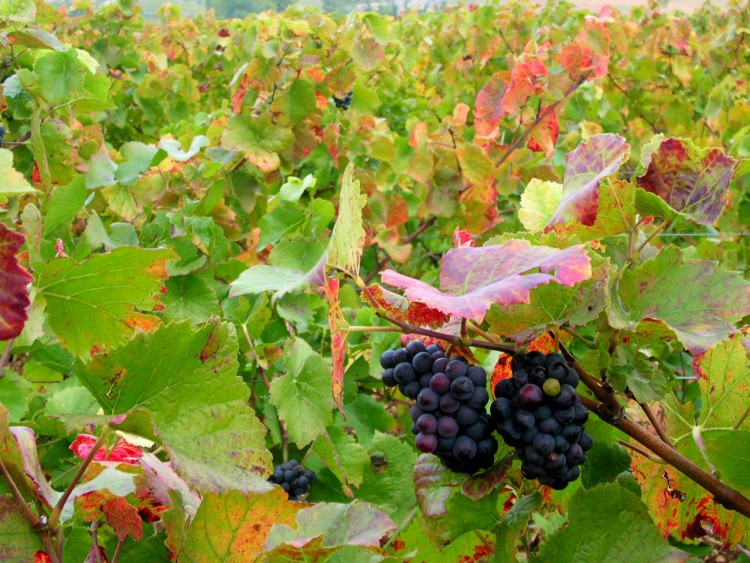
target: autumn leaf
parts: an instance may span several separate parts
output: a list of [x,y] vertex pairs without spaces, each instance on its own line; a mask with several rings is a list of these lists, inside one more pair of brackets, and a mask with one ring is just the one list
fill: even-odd
[[19,264],[17,258],[18,252],[26,239],[23,235],[9,230],[4,224],[0,223],[0,340],[6,340],[14,338],[20,334],[27,319],[27,311],[30,306],[30,301],[27,289],[28,284],[33,281],[33,277],[23,268]]

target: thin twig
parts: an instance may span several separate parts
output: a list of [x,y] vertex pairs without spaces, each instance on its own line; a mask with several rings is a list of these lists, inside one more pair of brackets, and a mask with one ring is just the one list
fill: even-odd
[[659,436],[665,443],[674,448],[674,446],[666,433],[660,422],[647,404],[639,402],[638,404],[641,408]]
[[646,450],[632,444],[624,440],[619,440],[620,445],[630,449],[643,456],[657,463],[661,463],[662,464],[666,463],[662,459],[650,452]]
[[32,512],[29,506],[9,472],[1,459],[0,460],[0,471],[2,473],[8,484],[12,494],[21,508],[28,521],[35,527],[39,526],[41,521],[39,517]]
[[115,551],[112,558],[111,563],[116,563],[118,562],[121,551],[124,544],[124,538],[120,540],[119,540]]
[[102,563],[100,550],[98,542],[98,535],[99,521],[94,521],[91,526],[89,532],[92,538],[92,549],[94,552],[97,563]]

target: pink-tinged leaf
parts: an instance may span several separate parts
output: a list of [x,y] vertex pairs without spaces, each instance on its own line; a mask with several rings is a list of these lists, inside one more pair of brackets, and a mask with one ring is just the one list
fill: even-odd
[[138,460],[143,472],[143,477],[137,477],[136,481],[140,490],[143,486],[148,489],[148,496],[153,498],[162,505],[167,506],[171,505],[170,491],[179,493],[183,508],[190,517],[194,516],[202,500],[196,491],[190,488],[186,481],[175,472],[171,465],[163,462],[154,455],[147,452]]
[[498,124],[504,113],[501,104],[505,90],[505,81],[503,77],[503,73],[497,73],[491,77],[485,85],[479,92],[476,99],[474,113],[476,137],[493,138],[497,136],[498,132]]
[[547,225],[548,233],[556,224],[577,221],[587,226],[593,225],[596,219],[598,206],[600,184],[603,179],[614,174],[628,157],[630,148],[623,137],[613,134],[600,134],[592,136],[588,141],[582,143],[566,157],[566,167],[563,185],[563,199]]
[[477,475],[473,475],[467,478],[463,483],[461,489],[464,495],[474,500],[478,500],[493,492],[497,487],[505,483],[507,473],[512,465],[513,460],[513,456],[509,454],[487,471]]
[[462,230],[457,227],[454,231],[453,238],[453,244],[454,248],[465,247],[475,247],[475,242],[472,237],[472,236],[468,231]]
[[333,368],[332,379],[332,394],[338,408],[346,419],[343,403],[344,381],[345,370],[344,366],[346,354],[347,338],[348,333],[345,329],[347,325],[340,308],[339,290],[339,279],[326,280],[325,292],[329,302],[328,321],[331,334],[331,341]]
[[436,517],[445,515],[447,511],[446,504],[454,488],[460,484],[455,473],[448,470],[437,457],[429,454],[419,456],[414,466],[414,478],[416,494],[421,513],[426,517]]
[[703,224],[710,225],[719,217],[727,202],[727,191],[738,162],[719,148],[698,149],[691,140],[674,138],[669,138],[661,142],[657,150],[652,153],[646,172],[636,180],[640,187],[659,196],[674,209],[684,213]]
[[571,79],[578,80],[588,75],[588,79],[601,78],[607,75],[610,53],[610,33],[605,22],[588,19],[576,38],[574,42],[563,47],[558,54],[557,60],[570,75]]
[[547,70],[543,63],[537,60],[530,61],[517,64],[513,70],[501,103],[502,110],[506,113],[511,114],[517,113],[531,96],[537,94],[540,88],[538,81],[539,78],[547,75]]
[[549,160],[554,153],[556,143],[560,128],[556,112],[552,110],[545,116],[537,127],[533,129],[529,136],[528,145],[529,149],[536,152],[543,152]]
[[17,337],[21,332],[27,319],[27,311],[30,306],[30,301],[27,286],[34,278],[23,268],[18,263],[17,254],[26,239],[23,235],[10,231],[4,224],[0,223],[0,340],[6,340]]
[[118,497],[107,501],[100,507],[106,518],[107,523],[112,527],[118,540],[122,542],[129,535],[139,542],[143,534],[142,522],[137,509],[129,504],[123,497]]
[[563,285],[571,286],[590,277],[592,272],[590,259],[584,248],[580,245],[561,250],[543,246],[534,246],[523,240],[509,240],[501,245],[478,248],[463,247],[448,251],[443,259],[439,290],[422,281],[388,270],[382,273],[382,280],[403,290],[410,301],[423,303],[431,308],[456,317],[482,322],[488,309],[494,304],[528,303],[532,288],[554,281]]

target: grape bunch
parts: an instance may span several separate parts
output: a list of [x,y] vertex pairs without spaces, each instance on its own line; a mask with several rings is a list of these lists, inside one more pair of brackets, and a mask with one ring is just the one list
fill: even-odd
[[499,381],[495,387],[496,400],[492,403],[490,411],[498,430],[508,445],[515,448],[522,463],[522,472],[524,476],[559,490],[580,476],[580,465],[586,460],[586,452],[592,448],[592,437],[583,430],[588,417],[588,411],[581,401],[575,390],[579,380],[579,374],[567,365],[562,355],[555,353],[546,354],[536,351],[525,355],[516,355],[511,362],[512,377]]
[[410,412],[413,422],[412,432],[416,435],[416,445],[419,450],[428,453],[435,453],[448,468],[456,472],[473,473],[492,466],[498,445],[493,435],[493,423],[486,411],[489,395],[486,390],[487,377],[482,367],[470,365],[464,357],[447,358],[441,348],[436,345],[427,346],[416,339],[403,348],[384,352],[380,360],[384,371],[382,376],[385,386],[398,387],[405,396],[416,401]]
[[289,499],[295,501],[308,492],[310,484],[315,480],[316,476],[314,471],[305,469],[297,460],[293,459],[275,467],[273,475],[268,480],[272,483],[279,485],[288,493]]
[[334,104],[338,109],[347,110],[351,104],[353,96],[353,92],[349,92],[345,97],[340,99],[333,95]]

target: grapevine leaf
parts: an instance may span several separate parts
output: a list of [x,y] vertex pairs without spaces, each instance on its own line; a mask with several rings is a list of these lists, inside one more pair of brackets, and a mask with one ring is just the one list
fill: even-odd
[[296,528],[281,522],[273,526],[264,545],[264,550],[269,551],[283,544],[288,544],[299,549],[322,535],[322,545],[326,547],[349,545],[379,548],[380,539],[395,528],[395,524],[390,518],[367,503],[357,501],[350,504],[330,503],[322,503],[300,510],[296,515]]
[[[465,247],[450,250],[444,257],[441,270],[440,283],[441,291],[419,280],[388,270],[382,273],[382,281],[405,290],[406,297],[411,301],[421,302],[434,309],[454,316],[482,322],[487,311],[493,304],[529,303],[531,289],[553,281],[569,287],[591,277],[591,267],[590,260],[583,246],[575,246],[562,250],[541,246],[533,246],[525,240],[510,240],[500,245],[477,248]],[[533,273],[525,273],[539,269]]]
[[746,430],[739,431],[722,431],[706,435],[707,455],[713,466],[719,470],[722,480],[739,491],[746,496],[750,495],[750,475],[747,470],[750,463],[750,431]]
[[475,108],[473,112],[475,121],[476,133],[477,137],[492,138],[496,137],[499,131],[498,126],[500,120],[505,114],[501,104],[505,91],[505,81],[503,77],[503,73],[497,73],[491,77],[478,93],[475,104]]
[[165,283],[166,293],[160,298],[165,307],[162,313],[166,320],[184,320],[189,319],[195,324],[205,322],[221,314],[216,294],[206,280],[196,275],[170,277]]
[[354,165],[350,163],[344,172],[339,202],[339,214],[333,230],[327,264],[354,275],[358,275],[362,250],[364,246],[366,235],[363,225],[362,212],[367,200],[366,196],[360,192],[360,182],[354,179]]
[[122,497],[118,497],[105,501],[102,505],[101,509],[105,516],[106,521],[113,529],[119,541],[124,541],[127,536],[133,537],[137,541],[141,540],[143,533],[143,524],[137,508],[131,505]]
[[116,163],[112,161],[106,149],[102,149],[91,157],[91,161],[85,177],[85,183],[86,189],[91,190],[102,187],[106,187],[114,185],[116,181],[115,175],[118,168]]
[[205,135],[196,135],[193,139],[188,150],[184,151],[181,144],[178,140],[170,139],[163,139],[158,143],[157,148],[165,151],[170,158],[179,162],[186,162],[198,154],[200,150],[210,144],[210,140]]
[[178,559],[198,563],[208,563],[216,561],[238,562],[255,560],[261,553],[269,532],[275,524],[290,524],[294,522],[294,517],[303,504],[288,501],[288,494],[279,487],[275,487],[265,494],[250,493],[246,494],[231,490],[220,494],[210,492],[203,500],[196,514],[185,533],[183,543],[177,553]]
[[262,264],[250,268],[242,273],[230,286],[230,297],[236,297],[241,295],[261,293],[265,291],[274,291],[273,300],[277,300],[287,293],[301,290],[310,285],[324,286],[325,282],[325,267],[327,256],[324,252],[316,265],[310,270],[306,272],[283,267],[270,266]]
[[[560,129],[560,127],[556,112],[553,109],[542,119],[537,127],[533,129],[529,135],[528,146],[530,150],[544,153],[548,160],[554,155],[555,147]],[[541,113],[548,111],[548,108],[542,108]]]
[[474,144],[460,144],[456,152],[463,174],[473,185],[484,186],[494,186],[496,181],[496,168],[494,164],[482,149],[478,146]]
[[18,262],[17,255],[26,238],[22,235],[9,230],[4,224],[0,223],[0,340],[6,340],[14,338],[20,334],[28,317],[28,310],[31,304],[27,289],[33,278]]
[[29,562],[35,560],[35,553],[43,548],[40,536],[26,517],[21,507],[11,495],[0,495],[0,560],[8,562]]
[[39,58],[34,68],[34,73],[38,80],[38,86],[41,96],[52,106],[62,105],[77,97],[77,92],[82,89],[85,81],[87,70],[80,59],[78,49],[69,49],[65,51],[57,51],[49,52]]
[[160,323],[158,318],[137,311],[152,311],[157,302],[154,297],[159,293],[162,281],[167,277],[165,266],[167,261],[176,258],[171,250],[149,250],[133,247],[120,247],[110,253],[93,256],[79,264],[70,258],[59,258],[45,264],[38,270],[38,285],[47,302],[50,324],[66,347],[78,356],[86,355],[93,346],[115,346],[139,329],[152,329]]
[[358,498],[372,503],[387,511],[391,518],[397,521],[402,521],[415,506],[416,502],[414,483],[412,473],[417,456],[413,448],[405,442],[394,436],[376,431],[369,448],[370,462],[364,469],[364,480],[358,491]]
[[538,60],[529,60],[529,61],[516,64],[513,69],[500,105],[506,114],[516,114],[523,106],[529,97],[537,93],[540,87],[537,83],[540,78],[546,76],[547,70],[543,63]]
[[436,456],[425,454],[419,457],[414,466],[414,482],[417,500],[422,514],[426,517],[435,517],[444,516],[447,511],[446,504],[453,490],[458,484],[457,475],[447,469]]
[[300,338],[295,338],[284,353],[287,365],[287,373],[271,381],[270,401],[277,409],[280,417],[286,424],[290,441],[301,448],[310,443],[323,433],[332,420],[332,410],[334,403],[331,393],[331,369],[329,364],[319,355],[313,351],[309,344]]
[[496,542],[496,557],[501,559],[504,555],[507,560],[515,558],[517,551],[517,544],[519,539],[522,535],[523,531],[528,525],[530,515],[541,507],[542,500],[541,496],[538,492],[530,494],[518,499],[513,505],[508,512],[504,514],[498,526]]
[[155,427],[176,471],[200,491],[213,491],[231,488],[246,491],[267,491],[271,486],[263,479],[271,469],[271,459],[264,442],[265,429],[245,402],[250,391],[236,374],[238,345],[232,324],[207,324],[195,328],[187,321],[164,326],[151,333],[138,333],[135,338],[123,346],[93,356],[88,363],[77,361],[76,372],[84,385],[91,391],[107,414],[126,413],[137,409],[148,411],[153,418],[153,423],[140,418],[139,426],[128,430],[148,437]]
[[410,302],[402,296],[387,290],[378,284],[374,284],[370,286],[370,293],[378,304],[385,309],[388,314],[394,318],[412,324],[436,328],[441,326],[448,322],[450,317],[447,315],[418,302]]
[[667,390],[667,375],[659,363],[649,359],[647,354],[643,353],[634,346],[626,346],[621,344],[617,346],[612,357],[609,374],[616,389],[623,391],[628,387],[638,402],[650,402],[663,398]]
[[594,224],[597,215],[600,185],[603,179],[616,173],[622,164],[628,157],[630,148],[623,137],[613,134],[598,134],[583,142],[566,157],[566,166],[563,183],[563,196],[557,209],[547,224],[547,231],[551,230],[555,225],[574,221],[590,226]]
[[0,179],[0,197],[15,194],[27,193],[37,191],[28,182],[22,174],[14,169],[13,164],[13,153],[9,150],[0,148]]
[[347,483],[357,486],[362,483],[364,467],[369,464],[370,459],[365,448],[356,442],[353,437],[336,426],[330,426],[324,434],[318,438],[313,446],[314,451],[344,486],[345,491],[349,492],[346,487]]
[[735,332],[732,324],[750,313],[750,285],[736,273],[721,270],[713,261],[683,261],[680,250],[675,247],[666,247],[654,257],[635,268],[624,271],[617,288],[613,287],[609,315],[610,324],[615,328],[635,330],[642,320],[657,320],[668,326],[691,352],[699,353],[708,349]]
[[44,236],[48,236],[52,233],[59,227],[63,225],[68,225],[82,208],[89,194],[86,189],[84,177],[79,175],[72,180],[68,185],[55,188],[51,196],[51,201],[47,208],[46,216],[44,218],[44,227],[43,232]]
[[374,38],[366,38],[362,39],[358,39],[350,52],[352,59],[356,65],[366,72],[371,72],[381,64],[385,57],[385,53],[381,45]]
[[258,118],[245,115],[238,115],[230,119],[224,132],[221,141],[224,148],[242,153],[249,161],[264,173],[268,173],[277,169],[281,163],[278,153],[291,147],[294,141],[294,136],[290,129],[274,125],[268,116]]
[[590,489],[600,484],[613,482],[620,473],[628,470],[631,464],[631,458],[627,451],[618,441],[626,437],[612,426],[607,424],[600,420],[592,417],[586,425],[586,430],[593,438],[593,448],[586,454],[587,458],[582,468],[581,481],[585,488]]
[[672,547],[661,535],[649,517],[647,507],[632,493],[616,484],[607,484],[589,490],[579,489],[569,501],[569,525],[553,534],[541,547],[537,556],[531,558],[534,562],[559,561],[577,561],[582,563],[606,561],[628,563],[649,563],[670,555],[676,555],[680,552]]
[[332,394],[338,408],[346,419],[343,402],[346,350],[348,332],[347,331],[348,326],[342,314],[339,293],[339,279],[334,279],[326,281],[325,292],[329,302],[328,321],[331,337],[331,348],[333,368],[332,373]]
[[13,422],[21,421],[25,416],[28,411],[29,405],[29,397],[32,392],[32,384],[22,376],[11,370],[8,369],[4,371],[0,371],[1,376],[0,381],[0,404],[4,406],[9,412],[9,420]]
[[120,154],[125,160],[117,165],[117,169],[114,174],[116,181],[123,185],[132,185],[138,177],[152,166],[154,159],[158,152],[158,148],[139,142],[127,142],[120,149]]
[[700,149],[689,139],[670,138],[661,141],[657,149],[645,157],[651,160],[643,163],[647,168],[644,174],[637,179],[638,185],[647,191],[658,195],[674,209],[688,215],[700,223],[710,225],[719,217],[727,202],[727,191],[738,162],[719,148]]
[[520,343],[527,343],[551,326],[579,326],[596,319],[608,304],[607,289],[609,274],[608,262],[595,257],[591,278],[572,287],[560,286],[556,284],[542,285],[531,291],[529,304],[493,305],[487,314],[486,318],[493,333],[507,336]]
[[461,490],[464,495],[469,498],[474,500],[478,500],[493,492],[498,485],[504,483],[507,473],[511,466],[513,461],[513,457],[510,454],[495,464],[491,469],[478,475],[474,475],[469,477],[462,483]]
[[315,89],[311,83],[296,77],[281,99],[284,113],[292,124],[296,124],[316,109],[316,102]]

